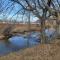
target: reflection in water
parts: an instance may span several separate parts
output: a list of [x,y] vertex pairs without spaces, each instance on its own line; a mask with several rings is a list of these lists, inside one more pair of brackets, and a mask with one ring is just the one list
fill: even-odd
[[10,44],[6,44],[4,41],[0,41],[0,56],[5,54],[9,54],[7,53],[11,52],[18,50],[14,47],[16,46],[11,46]]
[[22,35],[18,36],[14,36],[10,38],[9,37],[9,41],[8,39],[9,43],[5,43],[4,41],[0,41],[0,56],[5,54],[9,54],[7,53],[15,51],[28,47],[31,47],[40,43],[40,42],[37,41],[38,38],[31,36],[27,36],[26,38]]
[[[31,32],[28,36],[24,37],[23,35],[15,36],[14,36],[8,39],[10,40],[8,40],[9,42],[7,45],[4,41],[0,41],[0,56],[3,55],[7,54],[11,52],[16,51],[22,49],[26,47],[30,47],[40,44],[40,40],[39,36],[40,38],[40,33],[38,32],[39,33],[35,32]],[[56,31],[51,31],[53,32],[46,30],[45,33],[46,31],[46,35],[48,35],[48,37],[53,34],[55,33],[52,33]]]
[[38,42],[38,39],[34,37],[30,37],[30,36],[25,38],[22,36],[15,36],[9,39],[10,43],[16,46],[21,48],[29,46],[27,47],[30,47],[39,43],[41,42]]

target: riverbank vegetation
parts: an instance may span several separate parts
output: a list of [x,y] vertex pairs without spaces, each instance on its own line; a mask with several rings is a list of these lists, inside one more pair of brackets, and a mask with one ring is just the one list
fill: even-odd
[[0,60],[60,60],[60,40],[54,40],[56,41],[51,44],[39,44],[39,45],[32,48],[28,48],[21,51],[11,53],[7,55],[0,57]]
[[[1,55],[0,60],[60,60],[60,40],[59,42],[60,38],[60,1],[58,0],[7,0],[3,1],[5,0],[0,0],[0,15],[2,20],[6,20],[2,22],[0,19],[1,23],[0,24],[0,33],[3,35],[1,36],[0,37],[4,38],[1,40],[5,40],[6,42],[10,39],[11,39],[10,42],[14,41],[12,42],[17,45],[16,42],[16,40],[18,44],[19,42],[18,46],[19,44],[21,47],[22,43],[26,43],[28,42],[28,44],[26,45],[29,45],[29,42],[28,41],[30,41],[31,45],[36,44],[38,44],[35,42],[39,42],[39,44],[33,47],[32,48],[28,47],[25,49],[21,51],[22,50],[15,52],[13,52],[4,56],[2,56]],[[37,31],[39,34],[37,35],[36,33],[35,35],[33,34]],[[20,20],[21,23],[19,23],[15,20],[19,20],[18,21]],[[5,46],[2,46],[6,48],[6,45],[4,44],[3,45]],[[10,22],[8,21],[8,22],[6,21],[8,20],[10,20]],[[11,22],[14,20],[14,23]],[[34,21],[33,25],[32,22],[32,21]],[[26,40],[27,42],[23,41]],[[24,38],[27,37],[26,39]],[[38,38],[39,36],[39,40]],[[35,19],[37,20],[34,20]],[[2,23],[4,24],[1,24]],[[25,36],[22,36],[23,35]],[[13,47],[13,44],[12,45]]]

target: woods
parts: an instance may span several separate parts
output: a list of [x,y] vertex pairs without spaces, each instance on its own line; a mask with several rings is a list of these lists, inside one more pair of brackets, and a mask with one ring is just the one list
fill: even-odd
[[13,59],[18,60],[60,60],[60,0],[0,0],[0,60],[15,60]]
[[[40,25],[41,26],[41,39],[42,40],[41,43],[45,43],[45,40],[46,40],[46,36],[45,36],[45,21],[47,19],[49,20],[50,16],[55,16],[56,17],[56,31],[57,31],[57,33],[60,33],[58,31],[59,30],[59,25],[60,23],[57,22],[60,20],[60,3],[59,3],[60,1],[59,0],[10,0],[15,3],[18,4],[23,7],[22,8],[24,11],[23,12],[27,12],[27,14],[25,13],[26,15],[30,13],[30,14],[32,14],[37,17],[39,20],[42,20],[40,21],[41,25]],[[29,21],[30,22],[30,21]],[[29,24],[30,24],[30,23]]]
[[[0,1],[1,4],[0,3],[1,6],[0,13],[3,14],[4,18],[5,19],[7,20],[8,19],[8,15],[9,13],[10,15],[12,10],[13,11],[15,7],[15,5],[18,5],[19,6],[19,10],[17,6],[18,11],[10,17],[10,20],[13,20],[13,17],[16,16],[15,20],[17,20],[20,14],[22,15],[22,23],[24,20],[23,21],[24,17],[26,17],[28,28],[29,32],[30,30],[30,26],[31,22],[30,19],[31,21],[31,16],[37,17],[38,21],[39,19],[39,24],[41,31],[40,30],[41,36],[40,34],[41,39],[41,43],[45,43],[45,42],[47,38],[45,34],[45,30],[46,28],[45,23],[47,19],[48,21],[51,20],[51,21],[53,20],[49,18],[52,16],[52,18],[57,18],[55,19],[56,23],[56,27],[55,27],[57,34],[57,36],[60,35],[59,33],[60,31],[59,27],[60,29],[60,22],[59,24],[60,20],[60,2],[59,4],[60,1],[58,0],[9,0],[9,1],[4,8],[2,5],[3,3],[4,5],[5,1],[4,2]],[[8,12],[6,11],[8,10],[10,9],[10,11]],[[4,12],[8,13],[8,14],[4,14],[2,13],[6,13]],[[11,10],[10,8],[11,6]],[[9,4],[10,4],[10,5],[9,6]],[[7,7],[7,5],[8,5],[8,6]],[[6,8],[5,9],[5,7],[6,7]]]

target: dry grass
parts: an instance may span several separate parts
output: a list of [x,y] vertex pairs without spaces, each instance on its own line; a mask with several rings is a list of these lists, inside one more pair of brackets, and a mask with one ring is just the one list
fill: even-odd
[[[11,30],[16,32],[19,31],[26,31],[30,30],[28,28],[30,27],[26,24],[14,24],[16,25],[4,23],[0,23],[0,33],[3,32],[4,29],[10,25],[14,28]],[[33,30],[40,30],[40,27],[35,24],[31,24],[30,26],[31,28],[30,29]]]
[[[28,48],[22,51],[14,52],[7,55],[5,56],[0,57],[0,60],[60,60],[60,41],[55,41],[55,43],[54,44],[52,43],[52,44],[41,44],[32,48]],[[16,25],[15,28],[17,27],[17,29],[14,29],[14,30],[21,30],[21,29],[26,29],[26,27],[23,27],[23,25]],[[6,25],[3,25],[3,26],[0,24],[0,29],[2,29],[1,32]],[[34,27],[33,27],[35,29]],[[2,26],[2,27],[1,26]],[[3,27],[3,28],[2,27]],[[28,27],[27,27],[28,28]],[[39,28],[39,27],[38,28]],[[37,28],[36,28],[37,29]]]
[[60,41],[57,42],[53,44],[41,44],[37,46],[32,48],[28,48],[26,49],[21,52],[19,51],[14,53],[10,53],[10,54],[6,56],[0,57],[0,60],[60,60],[60,45],[57,43],[60,43]]

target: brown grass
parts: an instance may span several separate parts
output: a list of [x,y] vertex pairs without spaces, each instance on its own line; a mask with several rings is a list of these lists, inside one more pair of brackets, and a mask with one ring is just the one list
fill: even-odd
[[[10,25],[13,27],[12,31],[27,31],[27,30],[30,30],[28,28],[30,28],[31,30],[40,30],[40,27],[35,24],[31,24],[30,27],[28,26],[28,24],[15,24],[14,26],[13,24],[7,24],[7,23],[0,23],[0,32],[2,32],[7,27]],[[31,28],[30,28],[31,27]]]
[[10,54],[6,56],[0,57],[0,60],[60,60],[60,45],[58,44],[60,41],[57,42],[53,44],[41,44],[37,46],[32,48],[28,48],[24,50],[21,52],[19,51],[14,53],[10,53]]

